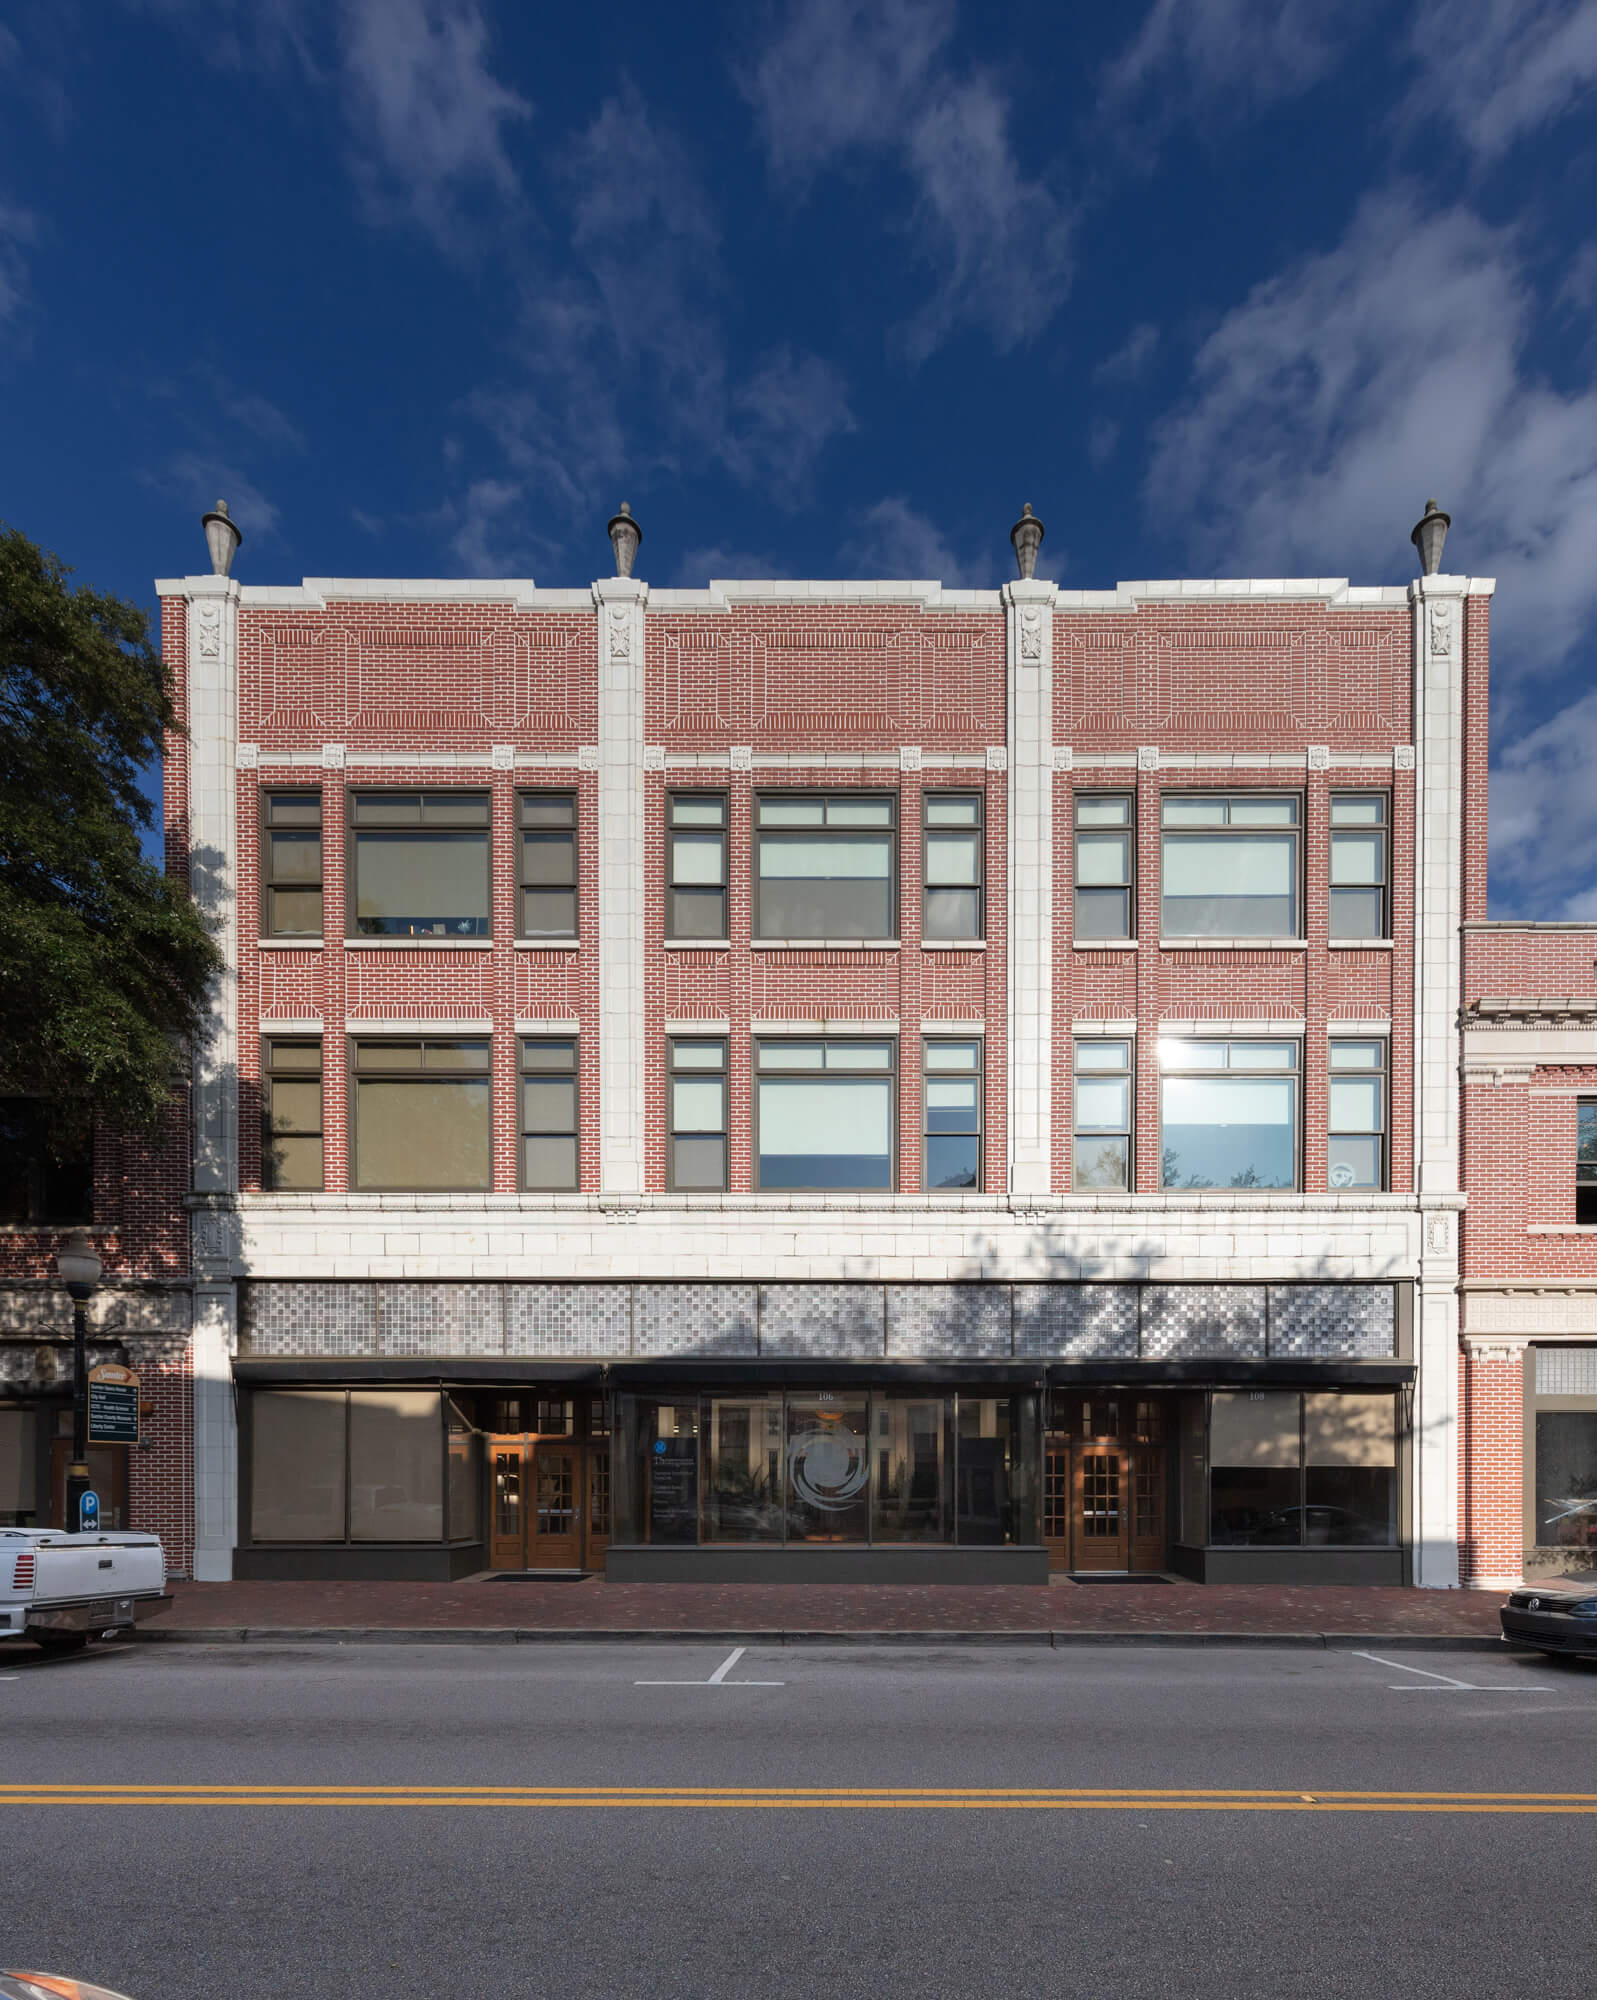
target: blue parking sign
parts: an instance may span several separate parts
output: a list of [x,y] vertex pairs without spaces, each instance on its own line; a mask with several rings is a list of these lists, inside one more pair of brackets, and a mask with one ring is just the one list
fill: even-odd
[[80,1497],[79,1532],[89,1532],[98,1528],[100,1503],[97,1494],[92,1490],[85,1490]]

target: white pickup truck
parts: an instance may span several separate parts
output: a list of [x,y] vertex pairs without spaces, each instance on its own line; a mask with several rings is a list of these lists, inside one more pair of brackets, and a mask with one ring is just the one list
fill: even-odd
[[0,1527],[0,1640],[27,1638],[50,1652],[80,1651],[93,1636],[133,1625],[138,1619],[170,1609],[161,1541],[153,1534],[106,1530],[74,1533],[48,1529]]

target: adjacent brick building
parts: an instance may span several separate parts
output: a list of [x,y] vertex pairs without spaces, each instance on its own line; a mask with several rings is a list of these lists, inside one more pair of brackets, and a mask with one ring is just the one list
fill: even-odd
[[[1526,1423],[1581,1413],[1581,1250],[1571,1147],[1597,1056],[1568,1020],[1594,982],[1585,934],[1484,923],[1488,581],[1430,573],[1399,589],[1333,580],[1146,583],[1080,592],[1035,579],[1030,521],[1016,525],[1021,578],[993,592],[918,583],[733,583],[660,591],[631,575],[634,523],[617,516],[618,574],[580,590],[470,581],[240,585],[225,573],[160,583],[165,644],[191,732],[167,762],[171,856],[219,925],[230,967],[194,1077],[187,1264],[169,1178],[147,1224],[178,1326],[170,1431],[153,1438],[131,1502],[207,1575],[420,1575],[597,1565],[626,1577],[1042,1578],[1049,1569],[1165,1569],[1227,1579],[1497,1582],[1517,1573]],[[1519,1349],[1548,1333],[1570,1348],[1526,1389]],[[1551,1425],[1544,1450],[1579,1453],[1584,1431]]]

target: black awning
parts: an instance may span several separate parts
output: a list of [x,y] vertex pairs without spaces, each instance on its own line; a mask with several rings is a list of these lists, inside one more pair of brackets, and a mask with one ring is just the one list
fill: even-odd
[[972,1360],[917,1361],[821,1359],[770,1356],[763,1358],[654,1358],[609,1363],[609,1379],[614,1387],[627,1388],[661,1385],[703,1386],[756,1384],[835,1387],[841,1385],[919,1385],[949,1387],[1041,1388],[1046,1373],[1044,1364]]
[[605,1366],[598,1361],[568,1361],[533,1358],[424,1357],[276,1358],[239,1357],[232,1363],[235,1380],[258,1385],[391,1383],[418,1386],[557,1383],[566,1386],[602,1386]]
[[1412,1361],[1343,1359],[1327,1360],[1278,1358],[1240,1360],[1232,1359],[1136,1361],[1090,1360],[1047,1363],[1046,1372],[1049,1385],[1062,1386],[1081,1383],[1129,1387],[1176,1386],[1282,1385],[1363,1388],[1398,1387],[1413,1381],[1417,1369]]

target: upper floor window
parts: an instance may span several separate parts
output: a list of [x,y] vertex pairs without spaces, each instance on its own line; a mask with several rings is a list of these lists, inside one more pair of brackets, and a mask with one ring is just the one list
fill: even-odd
[[1298,936],[1300,803],[1294,795],[1167,794],[1162,801],[1161,885],[1161,936],[1170,937],[1271,938]]
[[528,1039],[521,1043],[521,1184],[526,1190],[565,1191],[579,1188],[578,1045],[574,1039]]
[[1131,1042],[1122,1038],[1079,1037],[1074,1045],[1073,1187],[1079,1191],[1131,1188],[1133,1104]]
[[936,1039],[924,1043],[924,1185],[926,1189],[980,1189],[982,1182],[982,1042],[978,1039]]
[[1329,934],[1332,939],[1386,939],[1390,934],[1387,797],[1378,794],[1333,794],[1330,803],[1330,885]]
[[448,939],[491,936],[490,833],[490,794],[483,790],[431,792],[356,792],[351,799],[350,932],[356,936]]
[[519,796],[521,867],[518,936],[526,939],[577,938],[577,800],[574,793],[538,792]]
[[93,1220],[93,1146],[88,1142],[62,1144],[59,1123],[48,1100],[15,1096],[0,1098],[0,1223],[31,1225],[86,1223]]
[[1578,1101],[1577,1108],[1576,1194],[1576,1224],[1597,1224],[1597,1099]]
[[722,1190],[727,1185],[727,1103],[726,1042],[719,1039],[679,1038],[669,1042],[668,1109],[668,1185],[675,1190]]
[[727,887],[727,808],[725,795],[717,793],[672,793],[667,799],[667,883],[666,936],[675,939],[725,940],[728,936]]
[[1075,801],[1074,898],[1073,936],[1077,939],[1126,939],[1133,935],[1132,887],[1134,863],[1133,802],[1130,794],[1077,793]]
[[1332,1189],[1382,1189],[1387,1181],[1386,1120],[1386,1043],[1384,1039],[1331,1038],[1328,1051],[1328,1186]]
[[756,800],[754,935],[759,938],[839,939],[896,937],[896,802],[892,796],[849,792],[835,795],[766,794]]
[[1292,1189],[1298,1182],[1298,1097],[1299,1053],[1295,1041],[1160,1038],[1161,1099],[1161,1185],[1169,1189]]
[[322,801],[320,791],[271,791],[263,794],[263,911],[263,933],[269,937],[322,937],[323,928],[323,890]]
[[286,1191],[322,1191],[324,1182],[322,1044],[316,1038],[272,1038],[263,1044],[261,1184],[264,1189]]
[[357,1039],[353,1049],[352,1104],[353,1115],[352,1186],[361,1190],[487,1191],[492,1189],[490,1042],[487,1038]]
[[924,895],[922,933],[926,939],[980,939],[983,935],[983,801],[981,793],[926,792],[923,796],[924,832]]
[[757,1186],[762,1189],[890,1189],[894,1184],[894,1055],[892,1038],[783,1039],[757,1043],[755,1087]]

